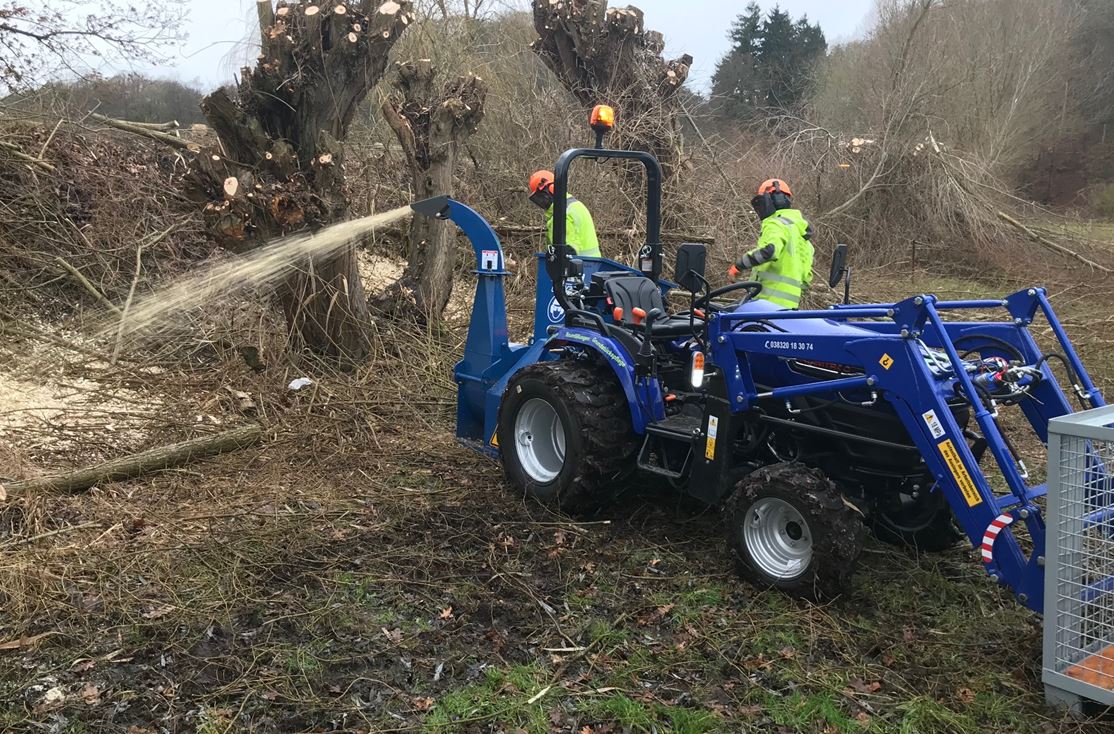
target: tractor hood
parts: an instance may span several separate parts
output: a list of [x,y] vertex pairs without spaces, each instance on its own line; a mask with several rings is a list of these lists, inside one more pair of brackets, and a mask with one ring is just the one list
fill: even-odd
[[[824,319],[784,319],[775,324],[768,321],[742,322],[736,330],[747,324],[759,323],[771,331],[787,333],[805,333],[815,335],[843,335],[851,338],[876,336],[875,332],[834,320]],[[758,299],[740,305],[731,311],[738,313],[759,314],[784,312],[789,310],[766,301]]]

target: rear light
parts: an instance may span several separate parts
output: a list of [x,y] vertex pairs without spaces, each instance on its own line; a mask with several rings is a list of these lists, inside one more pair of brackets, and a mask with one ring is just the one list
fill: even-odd
[[692,387],[698,389],[703,386],[705,371],[705,356],[703,352],[694,352],[692,356],[690,375],[690,380]]

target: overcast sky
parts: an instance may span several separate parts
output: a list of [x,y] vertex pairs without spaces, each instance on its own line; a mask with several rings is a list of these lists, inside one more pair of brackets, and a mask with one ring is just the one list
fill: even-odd
[[[167,65],[150,71],[186,82],[197,82],[207,89],[230,79],[235,71],[254,55],[244,45],[255,23],[255,0],[191,0],[189,40]],[[732,21],[745,5],[744,0],[632,0],[645,11],[647,27],[661,31],[666,37],[668,58],[689,52],[695,59],[690,79],[692,87],[705,92],[716,64],[729,47],[727,35]],[[830,44],[848,40],[863,32],[874,0],[780,0],[780,6],[796,17],[806,13],[811,21],[820,23]],[[760,0],[760,5],[767,10],[775,4],[774,0]],[[612,0],[613,5],[626,4]]]

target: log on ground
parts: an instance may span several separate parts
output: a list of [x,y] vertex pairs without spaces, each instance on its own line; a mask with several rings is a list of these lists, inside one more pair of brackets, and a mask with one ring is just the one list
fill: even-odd
[[259,441],[263,431],[258,424],[251,424],[222,433],[191,439],[186,441],[151,449],[96,465],[61,474],[0,485],[0,499],[12,499],[31,494],[46,492],[73,492],[87,489],[99,483],[130,478],[178,466],[203,458],[248,447]]

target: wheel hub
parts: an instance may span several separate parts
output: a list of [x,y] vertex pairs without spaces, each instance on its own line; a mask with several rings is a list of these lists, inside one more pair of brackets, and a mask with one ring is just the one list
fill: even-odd
[[757,568],[767,575],[780,580],[791,580],[803,574],[811,562],[813,551],[813,541],[808,523],[799,511],[789,503],[778,498],[768,497],[757,500],[751,507],[742,530],[744,544]]
[[560,473],[564,465],[565,455],[565,433],[561,420],[554,407],[544,399],[533,398],[525,402],[515,418],[514,434],[519,462],[527,475],[533,480],[540,483],[547,483],[554,480]]

